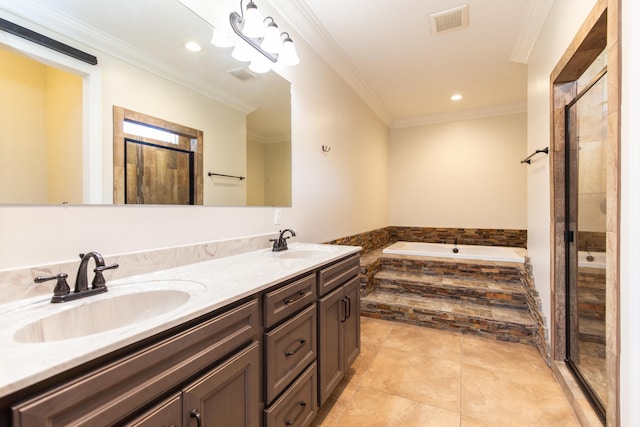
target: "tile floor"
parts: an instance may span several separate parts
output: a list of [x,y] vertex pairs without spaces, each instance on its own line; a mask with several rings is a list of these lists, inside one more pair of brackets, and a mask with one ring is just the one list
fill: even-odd
[[314,423],[315,427],[378,427],[386,426],[401,427],[458,426],[467,427],[510,426],[579,426],[560,387],[534,347],[520,344],[506,343],[457,333],[362,317],[362,349],[360,355],[338,388],[321,410]]

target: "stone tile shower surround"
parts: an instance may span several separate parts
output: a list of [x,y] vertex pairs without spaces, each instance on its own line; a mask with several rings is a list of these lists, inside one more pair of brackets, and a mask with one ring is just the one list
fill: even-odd
[[[200,243],[191,245],[172,247],[148,251],[113,255],[103,254],[106,264],[119,263],[119,268],[105,273],[107,281],[149,272],[181,266],[220,257],[228,256],[268,248],[270,239],[277,237],[278,233],[267,234]],[[37,284],[33,281],[36,276],[49,276],[67,272],[69,286],[73,288],[79,260],[59,263],[9,270],[0,271],[0,304],[7,302],[43,295],[52,295],[55,281]],[[100,252],[99,248],[88,248],[88,250],[96,250]]]

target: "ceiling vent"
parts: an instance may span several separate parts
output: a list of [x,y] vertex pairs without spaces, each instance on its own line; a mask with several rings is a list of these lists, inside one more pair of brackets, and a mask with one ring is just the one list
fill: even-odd
[[236,78],[242,81],[246,81],[258,78],[258,75],[257,75],[246,68],[237,68],[239,69],[235,69],[227,71],[227,72]]
[[468,14],[469,6],[467,4],[461,6],[449,9],[441,12],[435,13],[430,15],[431,32],[434,34],[440,34],[465,28],[468,26]]

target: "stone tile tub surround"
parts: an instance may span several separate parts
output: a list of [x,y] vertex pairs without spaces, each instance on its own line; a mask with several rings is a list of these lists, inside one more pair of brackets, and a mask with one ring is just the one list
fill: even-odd
[[[278,233],[263,234],[230,239],[206,242],[196,244],[165,248],[148,251],[113,255],[102,253],[106,264],[118,263],[120,268],[106,272],[104,277],[109,281],[135,275],[148,273],[159,270],[191,264],[216,258],[239,254],[270,247],[269,239],[277,237]],[[74,286],[76,274],[79,264],[79,259],[70,261],[52,264],[0,271],[0,304],[41,295],[51,295],[56,281],[51,281],[39,284],[35,284],[33,280],[37,276],[49,276],[67,272],[70,287]],[[100,252],[100,248],[85,248],[86,252],[93,250]]]
[[[366,232],[333,240],[327,243],[362,246],[363,250],[361,256],[361,291],[363,296],[367,295],[374,289],[373,278],[381,268],[381,258],[383,248],[398,241],[424,242],[435,243],[453,243],[453,238],[458,236],[458,244],[492,246],[505,246],[526,248],[527,230],[496,229],[444,228],[390,226]],[[550,364],[550,340],[547,322],[543,314],[539,294],[535,286],[530,260],[526,256],[524,266],[520,270],[520,280],[527,295],[527,302],[531,316],[536,322],[535,344],[544,361]]]

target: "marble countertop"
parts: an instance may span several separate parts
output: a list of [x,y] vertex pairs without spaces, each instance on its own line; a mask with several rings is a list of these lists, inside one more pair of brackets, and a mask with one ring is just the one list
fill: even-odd
[[[73,301],[56,304],[49,303],[50,297],[37,297],[0,305],[0,397],[4,396],[94,359],[247,297],[262,291],[276,284],[312,270],[324,264],[358,252],[360,247],[296,243],[292,243],[289,251],[275,253],[267,249],[212,260],[156,272],[109,281],[106,272],[108,292]],[[15,338],[33,323],[41,319],[100,299],[113,298],[122,295],[165,289],[179,290],[190,294],[188,300],[178,307],[146,319],[102,332],[66,339],[32,343],[19,341]],[[137,309],[133,303],[131,310]]]

